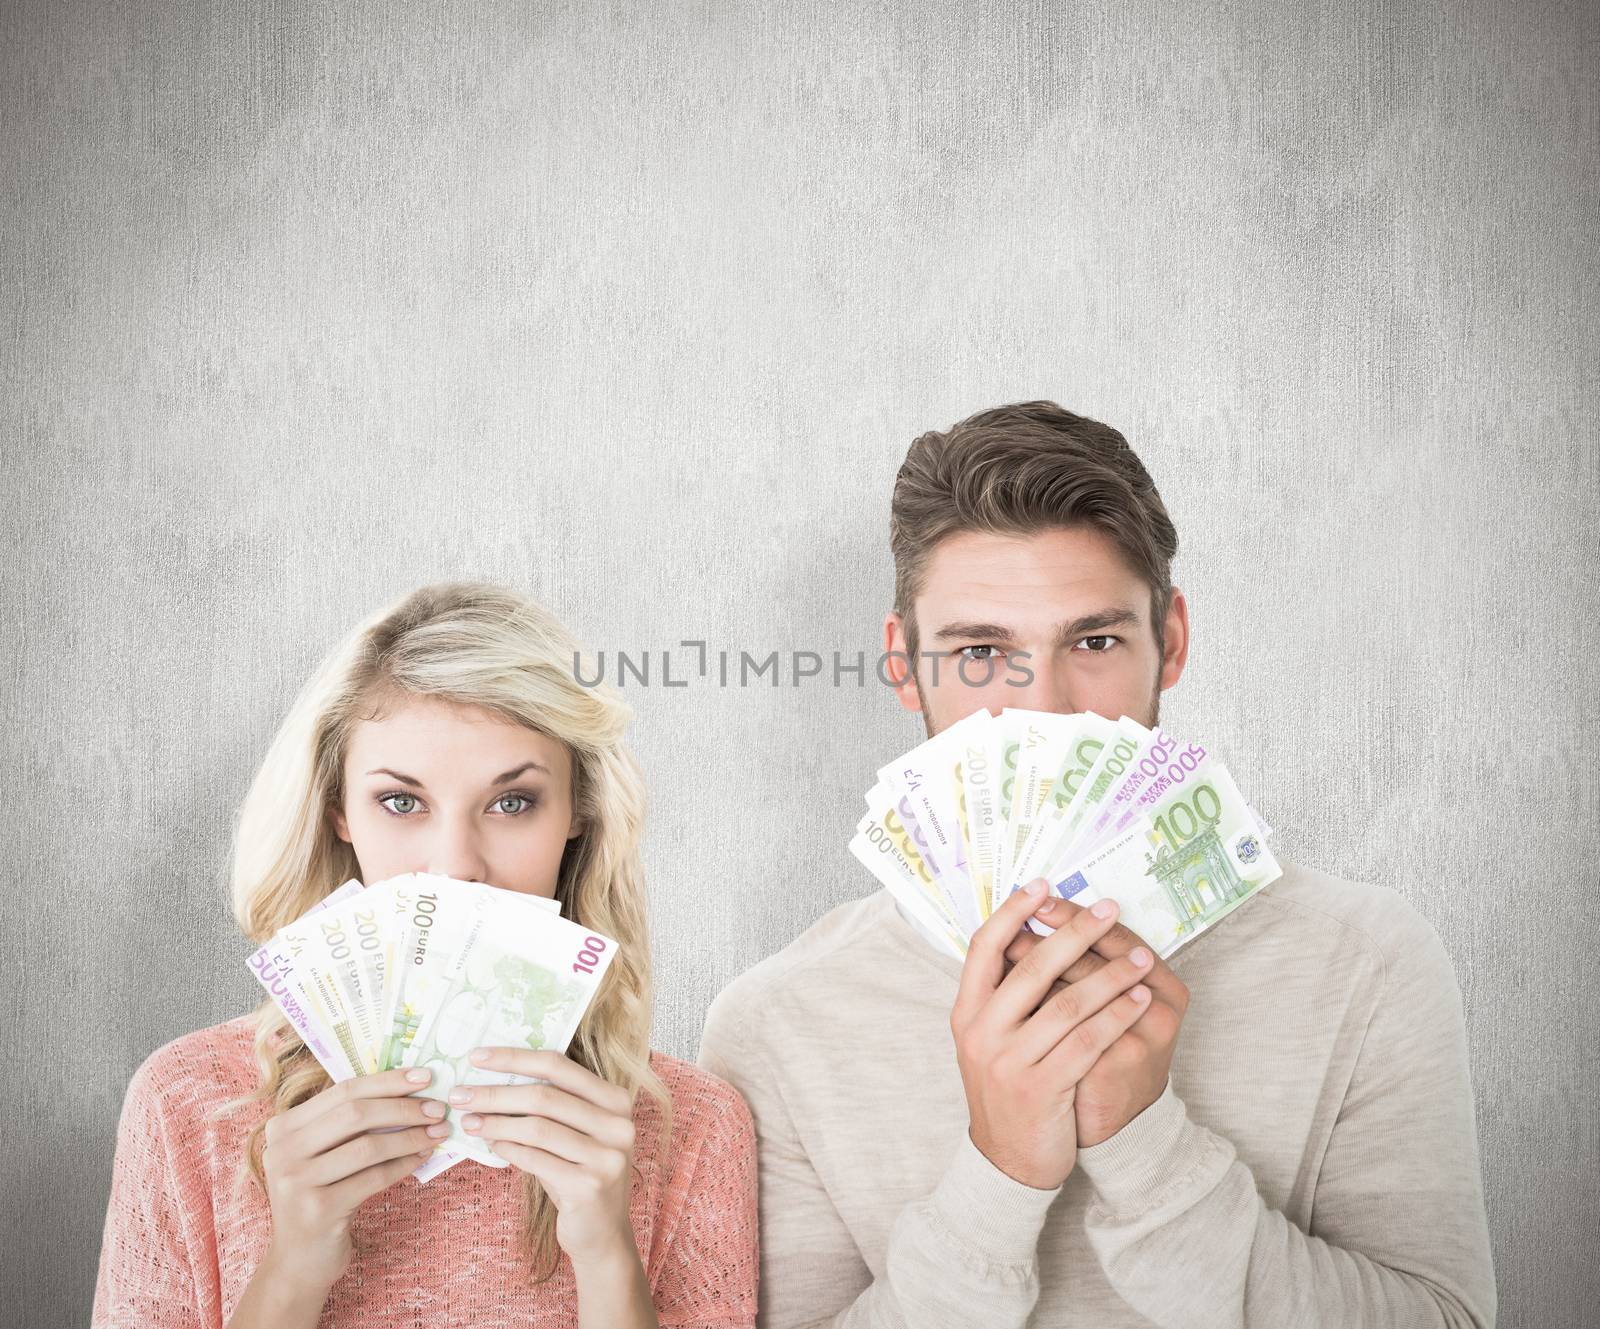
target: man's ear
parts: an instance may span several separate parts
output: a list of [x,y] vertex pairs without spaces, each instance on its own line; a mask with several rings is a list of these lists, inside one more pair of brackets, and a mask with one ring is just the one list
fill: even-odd
[[891,611],[886,617],[884,627],[884,649],[882,677],[889,679],[892,687],[903,708],[921,714],[922,704],[913,661],[909,657],[908,645],[901,616]]
[[1186,601],[1180,589],[1173,587],[1164,626],[1163,657],[1159,682],[1161,690],[1169,689],[1177,683],[1186,663],[1189,644],[1189,622]]

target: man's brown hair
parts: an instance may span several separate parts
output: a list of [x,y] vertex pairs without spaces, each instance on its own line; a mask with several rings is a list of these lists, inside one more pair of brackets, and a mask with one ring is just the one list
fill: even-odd
[[896,476],[891,508],[890,537],[896,572],[894,609],[904,622],[909,656],[917,660],[917,627],[912,610],[934,548],[944,539],[961,531],[1024,535],[1047,529],[1091,525],[1105,532],[1134,571],[1150,586],[1152,622],[1158,647],[1163,645],[1164,625],[1171,594],[1170,564],[1177,551],[1177,533],[1152,479],[1122,434],[1110,426],[1070,412],[1051,401],[1032,401],[982,410],[944,432],[929,431],[916,438]]

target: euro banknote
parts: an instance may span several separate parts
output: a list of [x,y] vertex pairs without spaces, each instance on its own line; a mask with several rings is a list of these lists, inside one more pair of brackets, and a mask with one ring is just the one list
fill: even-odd
[[[614,940],[562,918],[555,899],[425,873],[400,875],[368,886],[349,880],[250,955],[248,966],[334,1082],[405,1066],[428,1065],[434,1080],[418,1094],[443,1100],[456,1083],[486,1083],[491,1078],[464,1060],[478,1046],[518,1046],[565,1051],[617,950]],[[460,1129],[457,1112],[446,1104],[451,1133],[413,1175],[424,1182],[466,1158],[507,1166]],[[517,1082],[527,1077],[501,1076],[495,1082]]]
[[[1087,905],[1105,897],[1118,901],[1121,920],[1165,959],[1282,875],[1267,840],[1270,833],[1211,748],[1123,716],[1113,719],[1090,712],[1069,715],[1007,708],[996,714],[982,708],[881,768],[849,848],[891,893],[930,943],[962,959],[976,929],[1012,892],[1043,876],[1052,894]],[[1042,935],[1051,930],[1034,918],[1027,925]]]

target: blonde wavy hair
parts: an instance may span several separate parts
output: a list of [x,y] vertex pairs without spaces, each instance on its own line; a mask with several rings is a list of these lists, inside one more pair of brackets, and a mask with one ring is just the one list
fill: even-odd
[[[573,1060],[634,1096],[642,1090],[659,1103],[662,1141],[671,1133],[671,1095],[649,1064],[652,990],[640,841],[646,803],[640,769],[622,735],[633,713],[611,687],[577,682],[578,642],[551,613],[524,595],[494,584],[460,581],[424,586],[360,624],[329,654],[301,691],[273,740],[239,811],[231,872],[233,912],[246,937],[260,944],[360,872],[352,847],[334,832],[328,813],[343,804],[343,763],[352,730],[396,697],[423,696],[482,707],[563,743],[572,755],[572,804],[583,830],[566,844],[556,891],[564,916],[620,943],[597,994],[567,1052]],[[257,1010],[253,1053],[262,1078],[255,1092],[222,1107],[223,1113],[268,1099],[276,1115],[328,1088],[330,1078],[271,999]],[[550,1278],[559,1264],[554,1205],[536,1178],[527,1175],[522,1247],[534,1282]],[[264,1119],[252,1129],[241,1165],[264,1189]]]

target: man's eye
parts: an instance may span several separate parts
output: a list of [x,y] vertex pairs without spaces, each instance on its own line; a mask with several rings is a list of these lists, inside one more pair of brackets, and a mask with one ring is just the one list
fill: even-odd
[[971,655],[967,652],[979,651],[984,652],[998,652],[998,648],[992,645],[973,645],[958,649],[958,653],[970,659],[985,661],[995,658],[994,655]]
[[1079,644],[1086,647],[1090,653],[1104,653],[1111,648],[1111,645],[1120,639],[1113,636],[1100,635],[1084,638]]
[[380,797],[378,801],[391,815],[402,816],[409,815],[413,808],[396,808],[390,806],[390,800],[403,800],[412,805],[417,802],[415,796],[405,793],[392,793]]

